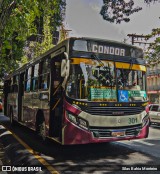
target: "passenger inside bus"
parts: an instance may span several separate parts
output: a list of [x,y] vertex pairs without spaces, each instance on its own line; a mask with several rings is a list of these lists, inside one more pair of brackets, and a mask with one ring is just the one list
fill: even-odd
[[144,87],[145,89],[144,73],[142,71],[138,71],[125,69],[117,69],[117,77],[118,89],[123,90],[145,90]]

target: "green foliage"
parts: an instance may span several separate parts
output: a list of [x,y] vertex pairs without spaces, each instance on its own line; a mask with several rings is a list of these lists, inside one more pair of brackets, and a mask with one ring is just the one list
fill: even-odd
[[160,35],[159,37],[160,33],[160,28],[156,28],[158,29],[153,29],[151,34],[147,36],[149,37],[147,38],[155,38],[154,42],[151,44],[150,45],[147,50],[146,53],[146,58],[148,62],[148,63],[154,65],[160,62]]
[[[122,0],[103,0],[103,4],[100,13],[102,15],[103,19],[109,22],[114,23],[119,23],[119,25],[122,21],[127,22],[131,21],[130,20],[129,16],[136,12],[140,12],[138,11],[142,10],[142,7],[135,7],[134,4],[134,0],[128,0],[130,1]],[[144,3],[149,4],[153,3],[154,2],[159,2],[159,0],[144,0]]]
[[40,55],[54,46],[52,43],[53,43],[52,38],[53,37],[51,31],[50,22],[50,18],[52,17],[48,16],[44,16],[44,23],[43,30],[44,28],[43,32],[44,36],[43,38],[43,42],[41,43],[36,42],[34,46],[35,47],[34,49],[34,53],[35,53],[34,57],[36,57]]
[[61,23],[63,19],[63,14],[65,7],[65,0],[42,0],[44,1],[38,0],[16,0],[16,7],[12,11],[9,18],[7,19],[6,24],[3,30],[0,29],[1,35],[1,41],[2,45],[0,54],[1,58],[0,61],[1,65],[4,65],[3,68],[0,65],[0,74],[4,74],[4,71],[10,72],[17,68],[20,63],[21,65],[22,56],[25,61],[28,55],[24,55],[24,46],[26,46],[26,42],[31,36],[35,36],[37,42],[39,36],[40,34],[42,37],[41,43],[38,42],[32,43],[28,43],[35,46],[33,50],[34,52],[33,56],[37,56],[39,52],[40,54],[53,46],[52,41],[52,35],[56,29]]
[[[101,9],[100,14],[102,15],[103,19],[111,23],[115,23],[119,24],[123,21],[124,22],[129,22],[130,20],[129,16],[136,12],[138,12],[143,9],[140,7],[135,7],[134,2],[133,0],[125,1],[127,0],[103,0],[103,5]],[[147,36],[148,39],[153,38],[155,39],[153,43],[149,46],[147,51],[146,53],[146,57],[148,61],[149,64],[156,64],[160,62],[160,36],[159,38],[160,32],[160,28],[158,28],[152,30],[152,33]],[[157,2],[158,4],[160,1],[158,0],[144,0],[144,3],[149,4]]]
[[126,1],[124,0],[103,0],[103,4],[104,4],[101,9],[100,14],[102,15],[103,19],[112,23],[121,23],[122,21],[127,22],[129,22],[130,21],[129,16],[134,13],[139,11],[143,9],[140,7],[134,7],[134,2],[135,1],[131,0],[130,1],[126,3]]

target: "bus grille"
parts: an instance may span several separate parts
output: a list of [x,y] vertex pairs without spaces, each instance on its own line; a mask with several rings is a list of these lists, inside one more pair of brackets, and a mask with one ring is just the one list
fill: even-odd
[[90,130],[95,138],[109,138],[113,137],[112,134],[112,132],[118,131],[122,132],[120,131],[124,132],[124,136],[122,137],[127,136],[134,136],[138,135],[138,134],[142,128],[142,126],[140,125],[135,127],[129,128],[120,128],[122,129],[118,128],[120,129],[116,128],[118,129],[103,128],[90,128]]
[[112,116],[115,110],[118,113],[123,113],[123,115],[132,115],[141,113],[144,110],[143,107],[107,107],[91,106],[87,106],[85,112],[86,112],[93,115],[101,115],[108,116]]

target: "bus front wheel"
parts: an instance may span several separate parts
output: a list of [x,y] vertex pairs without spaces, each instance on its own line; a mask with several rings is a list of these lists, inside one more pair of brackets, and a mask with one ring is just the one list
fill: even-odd
[[42,110],[40,110],[37,112],[36,121],[36,132],[39,137],[43,140],[45,140],[46,136],[46,131],[45,122],[44,115]]

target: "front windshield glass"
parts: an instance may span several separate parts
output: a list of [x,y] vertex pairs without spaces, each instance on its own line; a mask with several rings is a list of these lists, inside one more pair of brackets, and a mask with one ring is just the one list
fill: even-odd
[[70,67],[70,75],[67,84],[67,88],[66,92],[69,97],[76,99],[78,99],[90,101],[108,101],[115,102],[117,101],[122,102],[126,102],[138,100],[142,101],[146,100],[145,83],[145,72],[138,70],[139,71],[134,70],[124,69],[117,69],[115,66],[114,62],[108,61],[100,61],[88,59],[86,59],[82,61],[77,59],[75,63],[74,60]]
[[146,86],[145,73],[146,72],[138,70],[120,69],[116,69],[117,77],[117,83],[118,97],[118,101],[121,102],[138,101],[143,101],[147,100],[146,90]]
[[129,90],[133,89],[138,90],[145,90],[145,72],[137,70],[121,69],[117,69],[117,77],[118,89],[121,89],[125,90],[125,89]]

